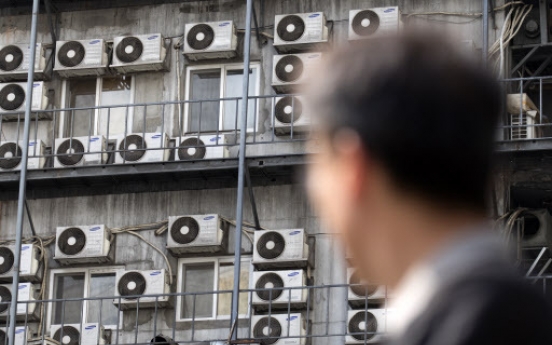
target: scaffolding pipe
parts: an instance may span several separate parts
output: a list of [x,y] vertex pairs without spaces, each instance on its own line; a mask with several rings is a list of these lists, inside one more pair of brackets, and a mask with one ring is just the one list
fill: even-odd
[[24,126],[21,167],[20,172],[19,190],[17,210],[16,233],[13,272],[12,297],[9,314],[8,345],[14,345],[17,308],[19,277],[24,214],[26,197],[26,185],[28,160],[29,132],[30,128],[32,99],[37,35],[37,25],[39,6],[39,0],[33,0],[32,14],[31,33],[29,61],[29,67],[27,81]]
[[482,12],[483,16],[482,41],[482,52],[483,66],[487,67],[488,57],[489,44],[488,39],[488,35],[489,13],[489,0],[481,0],[483,1],[482,8],[483,6]]
[[[253,0],[247,0],[246,7],[245,40],[244,38],[244,61],[242,89],[242,102],[240,112],[240,136],[238,177],[236,217],[235,242],[234,267],[234,276],[232,302],[231,320],[230,325],[236,325],[239,313],[239,292],[240,286],[242,231],[244,194],[245,174],[245,170],[247,119],[249,82],[251,39],[251,32]],[[237,340],[237,327],[231,328],[231,340]]]

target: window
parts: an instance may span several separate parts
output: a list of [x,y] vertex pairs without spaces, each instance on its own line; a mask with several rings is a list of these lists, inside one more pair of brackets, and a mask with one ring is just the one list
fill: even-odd
[[[111,297],[115,295],[116,275],[116,271],[124,269],[122,268],[96,268],[55,269],[50,271],[50,295],[49,299],[62,300],[53,302],[49,305],[48,325],[61,324],[75,324],[96,322],[100,323],[107,328],[115,328],[117,324],[118,310],[113,304],[111,298],[99,299],[103,297]],[[95,297],[100,298],[96,300],[74,301],[75,300],[66,301],[67,299],[86,298],[93,298]]]
[[97,109],[92,107],[133,104],[133,78],[126,76],[117,76],[119,77],[68,80],[64,80],[65,96],[63,103],[69,108],[92,108],[90,109],[75,110],[64,112],[62,124],[62,137],[96,135],[100,134],[111,137],[117,134],[125,134],[125,122],[128,128],[132,128],[133,115],[134,109],[126,106],[120,107]]
[[[239,128],[243,72],[243,64],[231,64],[220,66],[199,66],[189,67],[187,71],[187,87],[186,101],[199,101],[186,103],[185,111],[184,132],[210,132],[235,130]],[[249,96],[259,96],[260,72],[260,64],[251,64],[249,75]],[[247,126],[249,131],[254,131],[258,111],[257,100],[249,100],[248,105]],[[223,97],[227,100],[219,100]]]
[[[179,259],[178,292],[184,294],[177,297],[177,320],[182,321],[208,319],[228,319],[231,313],[232,292],[220,293],[208,293],[214,291],[231,291],[233,287],[234,269],[233,258],[223,258],[195,259]],[[240,289],[248,289],[251,271],[251,258],[242,258],[241,268]],[[249,294],[245,292],[239,295],[239,306],[240,316],[247,317],[249,313]],[[195,293],[207,293],[208,294],[197,294]]]

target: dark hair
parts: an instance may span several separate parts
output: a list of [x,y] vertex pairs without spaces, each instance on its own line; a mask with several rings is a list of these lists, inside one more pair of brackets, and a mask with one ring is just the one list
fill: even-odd
[[485,209],[486,191],[491,165],[495,127],[501,107],[501,91],[494,77],[458,51],[450,41],[442,37],[426,33],[422,35],[418,33],[395,37],[385,37],[355,42],[330,54],[308,87],[307,92],[311,110],[315,116],[320,115],[320,129],[331,135],[340,129],[349,128],[358,133],[368,153],[382,164],[398,187],[414,192],[433,202],[464,207],[481,211]]

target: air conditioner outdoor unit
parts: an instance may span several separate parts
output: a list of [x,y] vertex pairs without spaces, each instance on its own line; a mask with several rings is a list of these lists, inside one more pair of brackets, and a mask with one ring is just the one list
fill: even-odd
[[385,339],[385,332],[387,332],[388,318],[388,310],[384,309],[369,309],[367,310],[352,310],[348,312],[347,333],[345,344],[368,344],[379,343]]
[[[35,320],[38,315],[39,309],[35,303],[31,302],[36,300],[36,295],[37,287],[29,282],[18,284],[18,301],[22,303],[17,303],[17,320]],[[8,302],[12,302],[12,284],[5,284],[0,286],[0,310],[0,319],[5,320],[9,315],[9,311],[10,307]]]
[[195,23],[185,24],[185,34],[183,54],[190,60],[194,61],[204,59],[226,59],[236,57],[237,41],[236,29],[232,20],[228,21],[211,22]]
[[54,259],[63,264],[90,263],[108,263],[113,260],[111,248],[111,232],[103,225],[92,225],[88,226],[58,227],[56,231],[56,243]]
[[50,329],[50,335],[52,339],[56,341],[61,345],[101,345],[106,344],[106,339],[104,327],[99,325],[98,323],[85,323],[81,324],[52,325]]
[[529,210],[525,211],[520,215],[522,224],[522,229],[521,246],[527,248],[538,248],[547,247],[552,249],[552,217],[547,209],[537,209],[535,210]]
[[192,253],[207,252],[213,253],[222,251],[223,231],[221,218],[215,214],[207,215],[173,216],[169,218],[168,228],[169,232],[167,239],[167,249],[176,255]]
[[166,59],[167,55],[165,45],[165,38],[160,34],[150,34],[131,36],[122,36],[114,38],[113,49],[113,60],[111,65],[117,72],[125,74],[128,73],[146,71],[161,71],[167,69],[167,63]]
[[539,111],[537,107],[528,95],[524,93],[522,94],[516,93],[518,94],[507,94],[507,110],[510,115],[510,139],[515,140],[532,139],[540,137],[540,128],[534,125],[538,124],[540,117]]
[[106,152],[107,146],[105,137],[101,136],[86,136],[84,137],[61,138],[55,139],[55,153],[56,155],[54,163],[55,168],[80,166],[85,165],[97,165],[104,164],[107,160],[107,154]]
[[275,267],[290,268],[303,268],[308,266],[309,254],[309,247],[306,241],[306,234],[304,229],[292,229],[288,230],[262,230],[254,232],[254,245],[253,264],[258,268],[262,269]]
[[175,141],[177,149],[175,159],[180,161],[191,160],[214,159],[221,159],[228,156],[228,150],[226,136],[224,135],[200,135],[199,137],[196,135],[188,135],[190,136],[179,137],[175,138]]
[[303,307],[307,301],[308,290],[300,287],[306,287],[307,283],[307,278],[304,270],[286,270],[284,271],[257,271],[253,272],[252,289],[256,289],[252,297],[252,305],[258,307],[262,307],[270,309],[286,309],[289,307],[293,309]]
[[115,164],[132,164],[139,163],[160,162],[167,161],[169,157],[168,142],[168,136],[164,133],[133,133],[126,136],[127,137],[122,136],[118,139],[116,148],[115,159]]
[[[30,61],[30,44],[9,44],[7,45],[0,45],[0,81],[25,80],[27,79]],[[46,66],[45,51],[41,43],[36,43],[35,64],[35,80],[42,79],[44,76],[44,70]]]
[[285,96],[283,97],[279,97],[275,99],[274,112],[274,128],[276,132],[283,133],[287,133],[291,132],[296,133],[308,131],[310,123],[310,119],[307,111],[305,111],[303,98],[299,96]]
[[384,302],[387,297],[386,287],[382,285],[368,284],[363,281],[359,276],[355,268],[348,268],[347,273],[348,278],[347,282],[349,286],[348,291],[348,299],[350,304],[354,306],[365,306],[369,303],[375,302],[378,303]]
[[[32,333],[30,327],[24,326],[15,326],[15,332],[14,345],[26,345],[28,340],[32,338]],[[8,327],[0,327],[0,344],[7,344],[8,336]]]
[[296,51],[302,51],[308,49],[312,49],[314,45],[322,44],[328,42],[328,28],[326,25],[326,18],[323,12],[316,12],[314,13],[304,13],[281,15],[275,15],[275,22],[274,46],[279,53],[284,53]]
[[[39,273],[39,269],[40,263],[38,259],[39,257],[39,247],[33,244],[22,244],[20,252],[20,259],[19,276],[21,281],[26,281],[37,282],[40,280]],[[5,246],[0,246],[0,281],[5,282],[11,282],[14,274],[13,267],[15,260],[15,245],[7,245]]]
[[[22,149],[23,141],[16,142],[12,141],[8,141],[4,142],[0,142],[0,170],[5,171],[9,170],[16,171],[20,169],[22,158]],[[28,147],[28,154],[27,169],[43,169],[45,161],[44,154],[44,144],[41,140],[37,141],[31,140]]]
[[351,10],[349,13],[349,40],[354,40],[370,38],[386,34],[394,34],[398,33],[400,26],[400,12],[398,7],[384,7],[380,8],[374,8],[355,10]]
[[313,53],[294,54],[286,55],[275,55],[273,58],[273,68],[272,85],[275,91],[282,93],[294,92],[294,88],[304,83],[309,72],[316,63],[320,61],[322,57],[322,53],[318,53]]
[[303,319],[300,313],[284,314],[260,315],[252,316],[252,326],[251,330],[253,339],[260,342],[261,344],[284,345],[301,345],[305,344],[305,337],[306,333]]
[[106,73],[109,60],[106,50],[105,41],[102,39],[93,39],[91,40],[61,41],[56,42],[56,60],[54,70],[62,77],[66,78],[70,77],[91,76],[100,76]]
[[[115,295],[120,297],[114,299],[112,302],[122,310],[135,308],[138,303],[139,308],[150,308],[161,307],[168,305],[168,296],[159,296],[170,292],[167,276],[164,268],[160,270],[138,271],[139,270],[117,272]],[[137,297],[143,295],[156,295],[158,296]]]
[[[26,93],[27,83],[25,82],[17,82],[15,83],[0,83],[0,113],[2,121],[10,120],[23,119],[26,101],[28,101]],[[34,112],[45,110],[48,104],[48,99],[46,95],[47,90],[43,82],[33,82],[33,92],[31,102],[31,111]],[[51,117],[51,114],[39,114],[38,118],[42,119],[47,117]],[[34,113],[31,117],[32,120],[36,120],[36,116]],[[16,114],[5,114],[7,113],[18,113]]]

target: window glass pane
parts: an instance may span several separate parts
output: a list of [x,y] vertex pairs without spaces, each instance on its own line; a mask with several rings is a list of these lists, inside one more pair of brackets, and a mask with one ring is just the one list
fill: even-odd
[[[219,284],[218,291],[229,291],[233,289],[234,269],[233,263],[221,263],[219,270]],[[225,294],[220,294],[218,299],[217,316],[223,316],[230,315],[231,313],[232,293],[227,293]],[[242,261],[240,268],[240,289],[249,289],[250,261]],[[248,294],[248,292],[240,293],[239,300],[239,315],[247,315],[249,307],[248,305],[249,301]]]
[[[97,322],[103,325],[117,325],[117,309],[110,298],[103,299],[91,300],[88,302],[87,313],[87,322]],[[91,274],[89,297],[110,297],[114,295],[115,287],[115,273],[107,273],[103,274]]]
[[218,101],[221,97],[220,93],[221,73],[221,69],[215,69],[211,70],[191,71],[190,84],[191,82],[190,96],[190,100],[217,100],[215,101],[209,101],[194,103],[190,103],[189,108],[189,130],[195,132],[216,131],[218,128],[220,108],[220,101]]
[[[68,102],[67,106],[70,108],[77,108],[94,107],[96,104],[96,79],[80,79],[68,81]],[[68,111],[66,114],[66,121],[64,137],[73,136],[87,136],[90,134],[94,135],[95,117],[95,109],[89,109],[85,110],[78,110]]]
[[[61,274],[55,275],[54,282],[54,299],[63,299],[80,298],[84,297],[84,281],[85,277],[84,273],[76,273],[74,274]],[[53,303],[52,324],[80,323],[82,318],[82,301],[61,301]]]
[[[224,98],[241,98],[242,96],[243,68],[242,70],[229,70],[227,73],[225,83],[225,93]],[[241,99],[237,100],[228,100],[224,102],[224,109],[223,128],[226,130],[234,130],[239,129],[241,116],[236,120],[236,114],[240,114]],[[257,96],[256,89],[258,74],[258,68],[251,68],[249,75],[249,96]],[[254,128],[255,117],[254,113],[255,109],[255,100],[249,100],[248,104],[247,127],[250,128]]]
[[[100,99],[100,106],[121,105],[126,105],[130,103],[131,99],[131,78],[127,76],[119,76],[121,77],[109,78],[104,78],[102,81],[102,87]],[[113,135],[125,133],[125,121],[128,125],[132,117],[133,108],[121,107],[100,109],[99,130],[100,134],[109,135],[110,139]],[[108,131],[108,124],[109,126],[109,134]]]
[[[203,292],[211,292],[214,288],[214,263],[200,263],[196,264],[187,264],[183,266],[183,281],[182,292],[186,293]],[[182,299],[182,308],[181,318],[193,318],[212,317],[213,309],[213,302],[214,298],[212,294],[207,294],[205,295],[196,295],[184,296]]]

